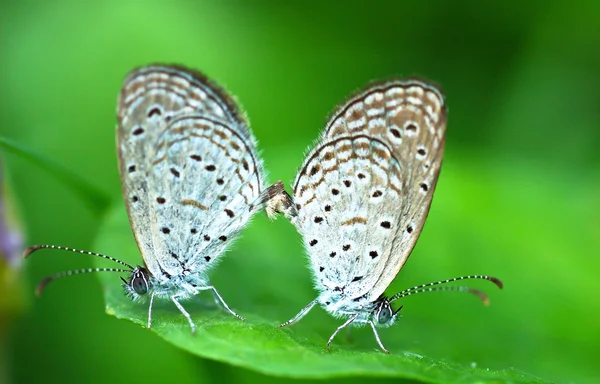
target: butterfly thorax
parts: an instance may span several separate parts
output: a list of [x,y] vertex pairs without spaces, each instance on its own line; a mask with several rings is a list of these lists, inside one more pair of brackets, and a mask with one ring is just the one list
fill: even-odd
[[345,316],[346,314],[363,313],[361,312],[370,313],[374,308],[373,303],[360,299],[354,299],[345,294],[343,291],[338,291],[326,290],[321,292],[318,299],[319,302],[325,310],[335,316]]
[[201,288],[210,285],[208,278],[205,273],[199,272],[185,272],[175,276],[162,276],[154,281],[154,291],[157,296],[166,298],[177,294],[180,299],[184,300],[197,294]]

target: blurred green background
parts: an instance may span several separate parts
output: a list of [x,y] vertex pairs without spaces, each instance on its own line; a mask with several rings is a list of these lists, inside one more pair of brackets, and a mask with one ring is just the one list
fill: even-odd
[[[457,275],[481,273],[499,276],[506,282],[504,292],[483,284],[493,303],[486,309],[472,298],[456,294],[423,295],[405,300],[404,316],[395,327],[381,332],[384,341],[396,334],[402,342],[394,348],[463,364],[500,369],[512,368],[560,383],[596,383],[600,378],[600,301],[597,275],[600,270],[600,3],[548,1],[486,3],[465,1],[445,2],[281,2],[31,1],[0,4],[0,134],[49,157],[88,180],[117,204],[122,200],[115,151],[116,98],[124,76],[131,68],[153,62],[180,63],[202,70],[238,97],[249,116],[272,181],[290,182],[330,111],[349,94],[374,79],[417,74],[442,84],[450,109],[444,166],[430,215],[415,252],[389,291]],[[44,276],[63,269],[92,266],[92,261],[74,254],[42,253],[23,264],[24,308],[19,315],[0,312],[0,318],[12,320],[10,328],[1,328],[0,379],[17,383],[52,382],[152,382],[176,379],[178,383],[216,382],[229,379],[242,383],[271,380],[257,372],[191,356],[137,325],[106,315],[98,278],[78,277],[56,283],[40,298],[33,297],[34,284]],[[270,320],[286,320],[315,296],[298,234],[284,219],[270,223],[263,215],[255,220],[212,278],[230,304],[246,315],[260,308]],[[102,222],[70,188],[22,158],[2,152],[29,243],[53,243],[97,251],[95,241]],[[316,309],[299,333],[317,323],[323,342],[340,322]],[[245,265],[260,267],[281,284],[278,291],[262,290],[253,271],[239,269]],[[368,329],[353,332],[367,351],[375,344]],[[261,305],[243,300],[247,289]],[[239,286],[255,280],[258,287]]]

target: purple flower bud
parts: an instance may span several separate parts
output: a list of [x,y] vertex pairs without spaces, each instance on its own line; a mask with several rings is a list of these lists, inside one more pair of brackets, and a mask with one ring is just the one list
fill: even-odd
[[11,204],[10,196],[6,190],[6,181],[4,177],[4,168],[0,162],[0,258],[4,259],[9,268],[17,268],[20,264],[22,259],[21,255],[23,250],[23,237],[19,229],[14,215],[11,215],[13,206]]

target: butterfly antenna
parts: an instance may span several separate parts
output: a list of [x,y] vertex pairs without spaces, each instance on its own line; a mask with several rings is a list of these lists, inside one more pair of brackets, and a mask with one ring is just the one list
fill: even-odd
[[74,249],[72,248],[53,245],[41,244],[43,245],[36,245],[28,247],[24,252],[23,255],[24,258],[28,258],[32,253],[41,249],[54,249],[58,250],[79,253],[99,257],[115,262],[124,266],[131,270],[135,269],[132,266],[122,261],[106,255],[98,253],[82,250]]
[[70,270],[57,273],[51,276],[44,278],[38,285],[36,289],[36,294],[41,295],[45,287],[52,281],[61,278],[74,275],[87,273],[98,272],[115,272],[128,273],[132,271],[118,268],[88,268],[86,269]]
[[443,291],[452,291],[467,292],[475,295],[479,297],[485,305],[489,305],[489,298],[481,291],[464,286],[442,287],[435,287],[436,285],[440,285],[468,279],[480,279],[487,280],[492,282],[501,289],[503,288],[503,284],[500,279],[491,276],[481,275],[474,275],[470,276],[463,276],[444,280],[425,284],[417,286],[401,291],[390,298],[389,302],[392,302],[398,299],[412,295],[426,292]]

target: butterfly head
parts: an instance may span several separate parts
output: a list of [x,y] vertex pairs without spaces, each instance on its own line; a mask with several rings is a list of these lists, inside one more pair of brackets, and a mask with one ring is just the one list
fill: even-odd
[[393,309],[388,299],[384,297],[379,300],[374,310],[372,315],[377,325],[387,327],[391,326],[396,320],[399,312],[402,308],[402,306],[395,311]]
[[124,284],[123,284],[126,294],[134,300],[139,299],[150,291],[151,285],[149,278],[149,273],[147,269],[138,265],[132,270],[129,280],[121,278]]

